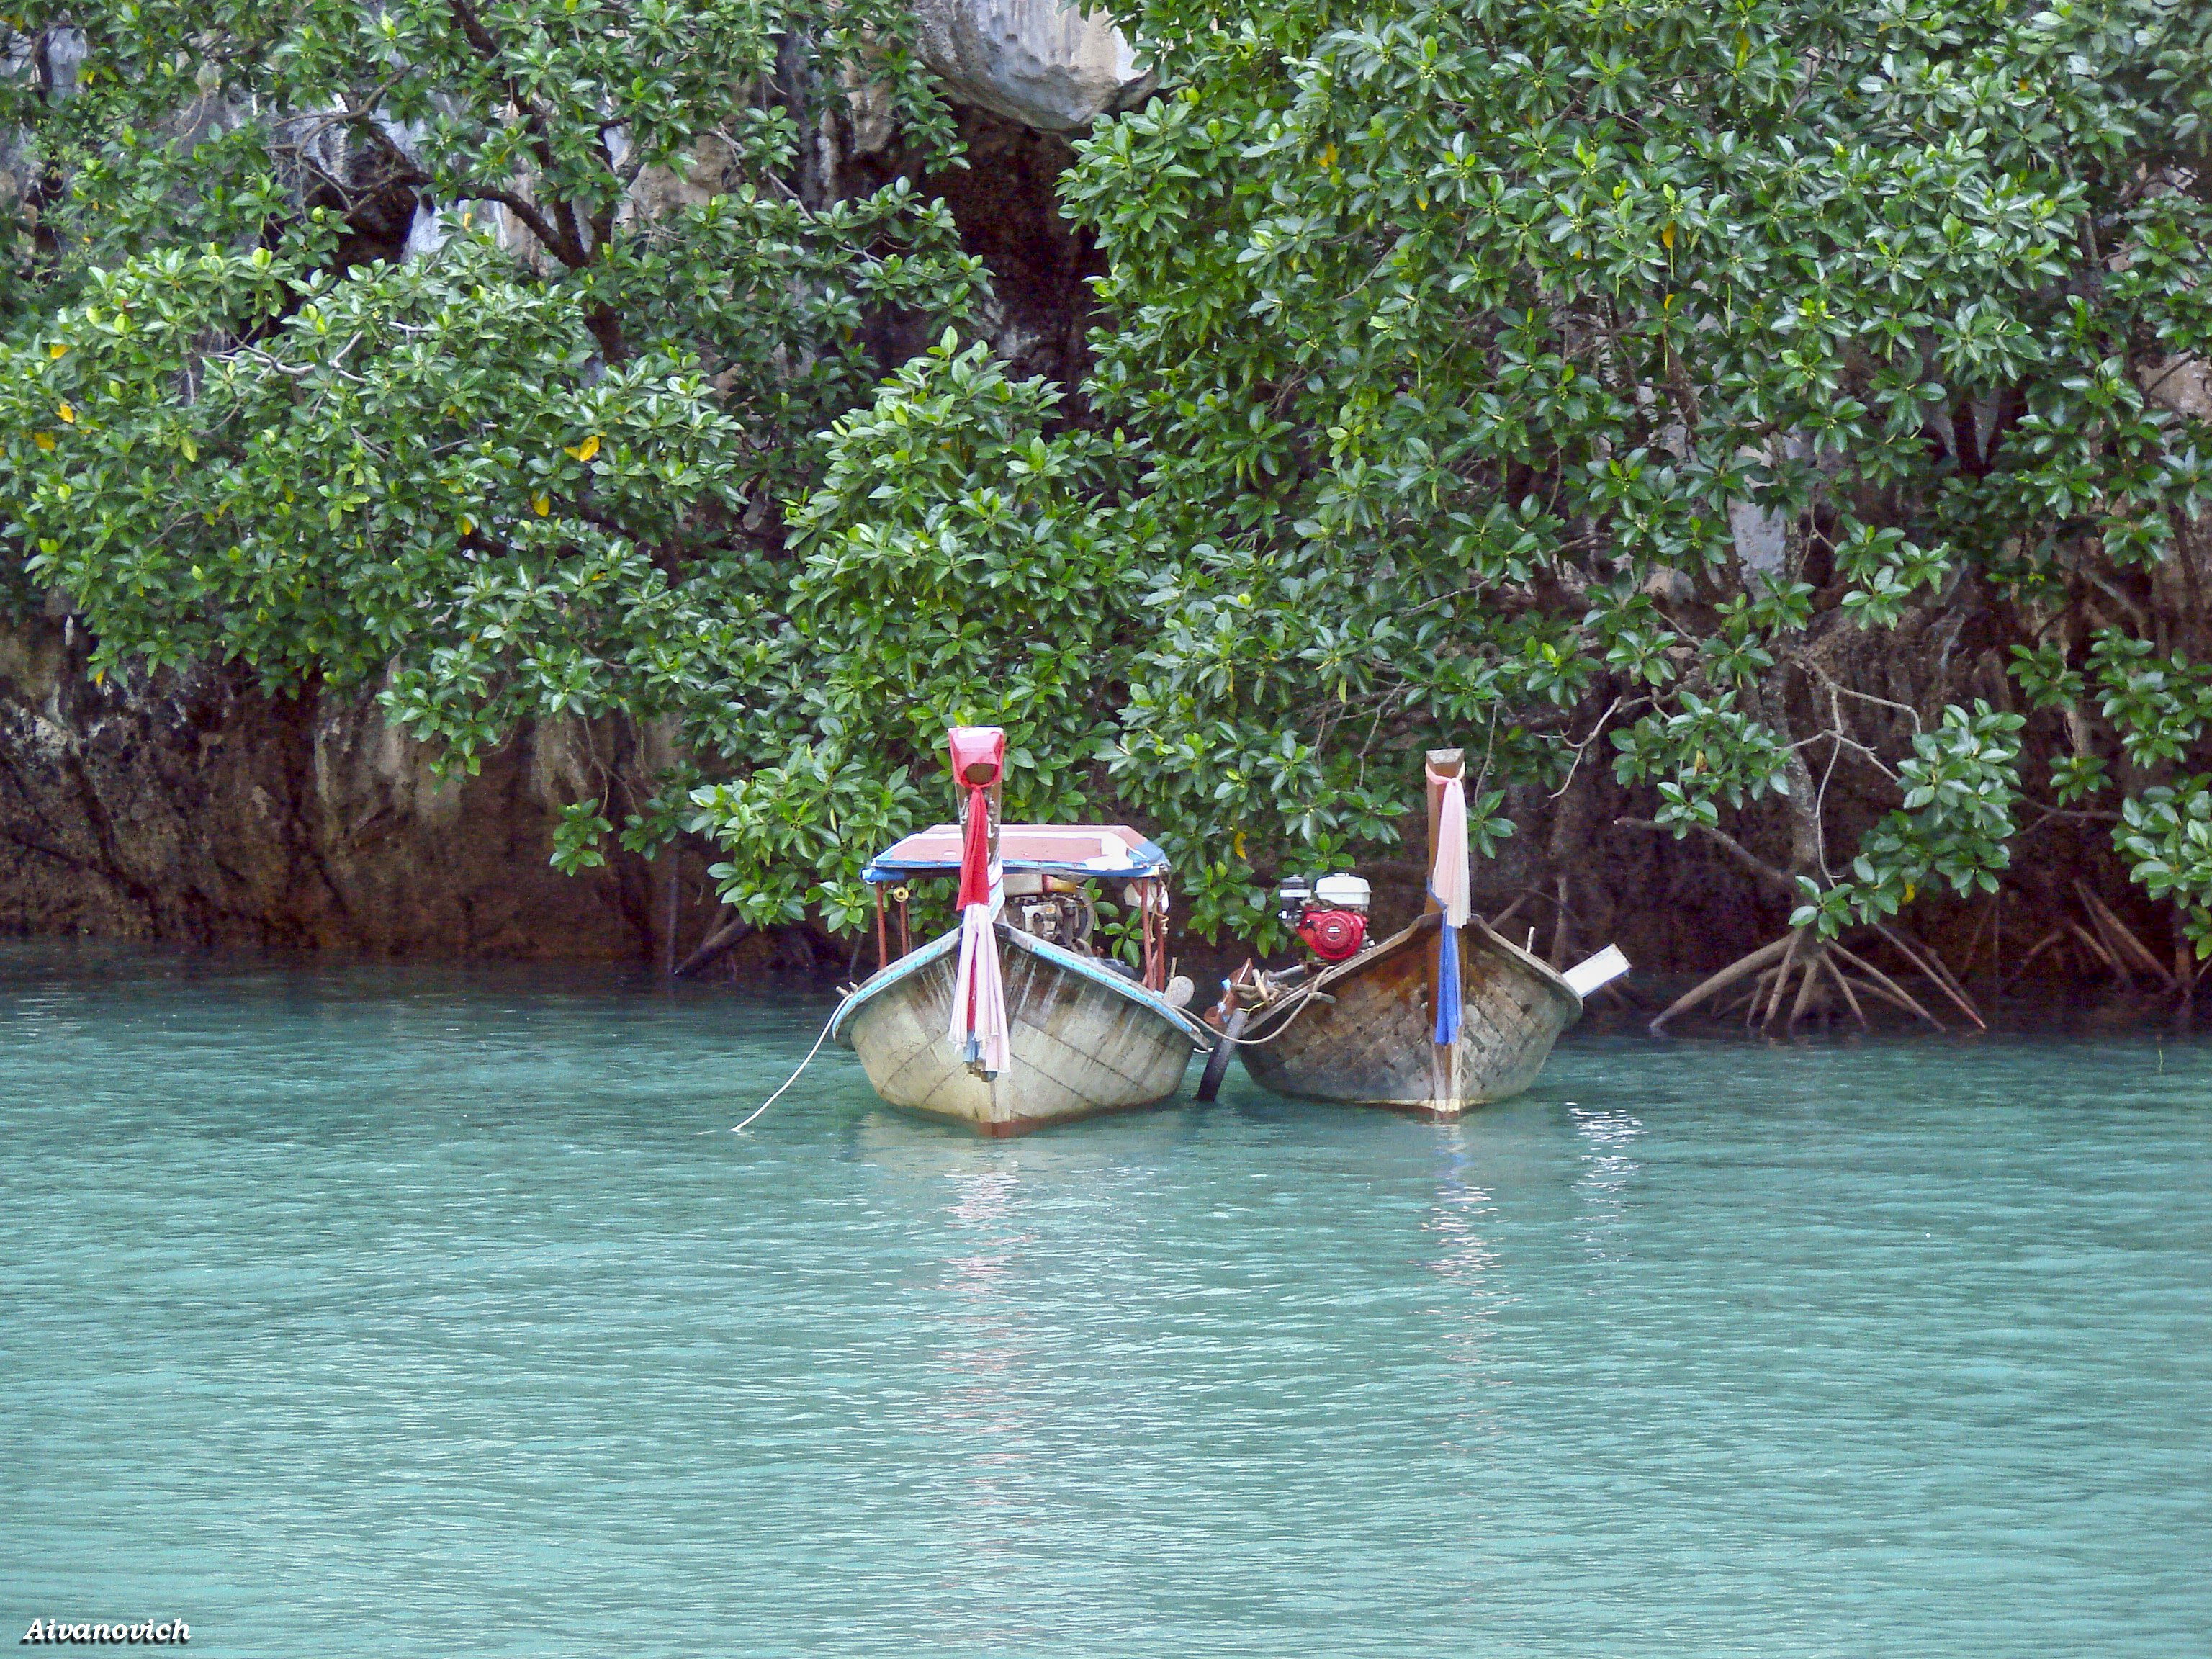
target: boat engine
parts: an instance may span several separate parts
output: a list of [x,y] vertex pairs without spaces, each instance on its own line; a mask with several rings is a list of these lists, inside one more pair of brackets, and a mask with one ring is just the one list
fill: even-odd
[[1008,875],[1005,879],[1007,920],[1031,935],[1079,952],[1087,952],[1095,923],[1096,908],[1077,883],[1058,878],[1024,873]]
[[1364,948],[1370,890],[1368,883],[1359,878],[1340,874],[1323,877],[1311,884],[1300,877],[1287,878],[1277,889],[1278,915],[1318,957],[1328,963],[1345,962]]

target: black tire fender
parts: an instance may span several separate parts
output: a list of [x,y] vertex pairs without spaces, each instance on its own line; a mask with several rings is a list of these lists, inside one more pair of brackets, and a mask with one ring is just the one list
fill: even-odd
[[1210,1103],[1215,1100],[1233,1055],[1236,1038],[1242,1035],[1250,1011],[1240,1006],[1234,1009],[1206,1063],[1194,1097],[1199,1103]]

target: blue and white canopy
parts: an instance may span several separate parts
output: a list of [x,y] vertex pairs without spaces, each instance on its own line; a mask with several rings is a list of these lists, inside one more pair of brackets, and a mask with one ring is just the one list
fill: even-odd
[[[1166,877],[1170,867],[1164,851],[1136,831],[1124,826],[1004,824],[1000,829],[997,850],[1004,872],[1048,874],[1065,878],[1129,881]],[[961,869],[962,835],[958,825],[938,825],[905,837],[872,860],[861,874],[864,880],[877,884],[907,878],[957,877]]]

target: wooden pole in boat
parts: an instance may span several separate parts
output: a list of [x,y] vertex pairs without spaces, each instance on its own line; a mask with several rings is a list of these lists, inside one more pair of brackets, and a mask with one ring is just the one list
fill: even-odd
[[878,972],[889,963],[884,890],[881,882],[871,884],[873,891],[877,942],[878,949]]
[[[1460,748],[1428,750],[1425,774],[1427,816],[1427,860],[1424,868],[1425,914],[1441,914],[1442,907],[1430,886],[1436,860],[1445,780],[1462,775],[1464,755]],[[1455,1101],[1459,1096],[1456,1044],[1432,1044],[1431,1098],[1439,1103]],[[1443,949],[1454,936],[1439,921],[1429,950],[1430,986],[1429,1009],[1432,1030],[1438,1011]]]

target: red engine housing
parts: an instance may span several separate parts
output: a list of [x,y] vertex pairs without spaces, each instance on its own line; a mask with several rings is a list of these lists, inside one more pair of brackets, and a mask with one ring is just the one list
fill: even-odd
[[1367,918],[1359,912],[1344,909],[1307,908],[1301,914],[1295,931],[1301,940],[1322,959],[1333,963],[1348,960],[1364,947]]

